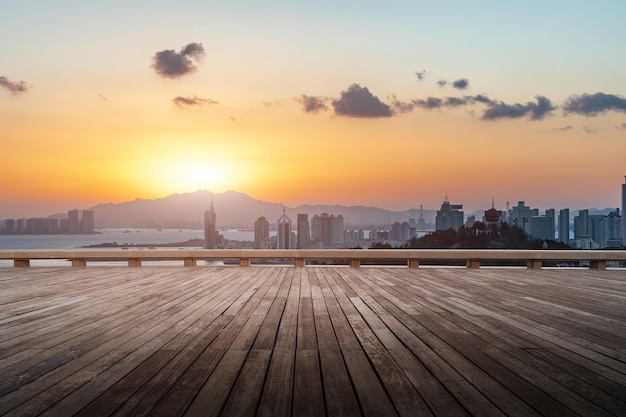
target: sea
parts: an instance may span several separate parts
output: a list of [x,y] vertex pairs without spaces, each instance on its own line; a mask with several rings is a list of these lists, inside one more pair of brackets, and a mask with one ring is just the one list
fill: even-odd
[[[60,234],[38,235],[0,235],[0,250],[91,250],[99,248],[89,248],[89,246],[111,243],[116,243],[120,245],[143,244],[149,245],[156,244],[182,243],[194,239],[204,239],[204,230],[194,229],[147,229],[139,228],[127,229],[111,228],[98,230],[93,234]],[[218,231],[225,239],[240,241],[254,241],[254,230],[247,230],[230,229]],[[71,265],[70,261],[60,260],[31,260],[31,266],[67,266]],[[169,264],[174,265],[183,265],[182,261],[152,261],[159,265]],[[0,260],[0,267],[13,267],[13,260]],[[95,265],[117,265],[126,263],[108,262],[94,262]],[[149,266],[149,260],[142,263]]]

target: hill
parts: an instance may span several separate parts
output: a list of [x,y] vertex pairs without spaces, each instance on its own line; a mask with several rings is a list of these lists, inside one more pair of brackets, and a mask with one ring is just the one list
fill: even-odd
[[[217,216],[217,228],[252,228],[257,218],[263,216],[272,224],[281,216],[283,208],[281,204],[257,200],[243,193],[232,191],[217,194],[203,190],[191,193],[175,194],[159,199],[137,199],[128,202],[100,204],[89,209],[94,209],[96,228],[203,228],[204,211],[210,206],[212,200]],[[309,219],[316,214],[326,213],[343,216],[346,226],[361,227],[381,225],[388,225],[397,221],[403,222],[411,218],[419,218],[419,208],[401,212],[372,207],[360,206],[322,205],[303,205],[294,208],[286,207],[286,213],[295,225],[298,212],[309,214]],[[424,216],[427,222],[434,222],[435,210],[424,210]]]

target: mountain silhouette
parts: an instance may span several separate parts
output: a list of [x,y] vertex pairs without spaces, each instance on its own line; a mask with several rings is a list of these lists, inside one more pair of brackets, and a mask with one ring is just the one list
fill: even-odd
[[[217,216],[217,228],[253,228],[255,221],[262,215],[273,225],[282,214],[283,204],[257,200],[243,193],[232,191],[217,194],[204,190],[188,193],[176,194],[156,199],[137,199],[128,202],[100,204],[90,208],[94,212],[96,227],[101,228],[203,228],[204,210],[209,208],[212,200]],[[326,213],[343,216],[346,227],[370,227],[388,225],[397,221],[401,222],[419,218],[419,208],[400,212],[373,207],[330,205],[303,205],[293,208],[285,207],[286,214],[292,219],[294,229],[296,225],[297,213],[307,213],[310,219],[316,214]],[[435,210],[424,210],[424,217],[428,223],[434,222]]]

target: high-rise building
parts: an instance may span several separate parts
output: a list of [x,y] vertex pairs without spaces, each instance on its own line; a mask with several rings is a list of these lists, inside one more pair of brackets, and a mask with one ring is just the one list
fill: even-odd
[[623,218],[620,214],[620,209],[616,208],[614,211],[610,212],[606,219],[607,237],[604,248],[613,248],[618,249],[622,245],[622,241],[623,237],[621,229]]
[[453,229],[457,232],[464,224],[464,215],[463,211],[459,211],[462,209],[462,205],[451,205],[448,200],[447,196],[446,196],[440,210],[436,213],[436,230],[444,230]]
[[589,211],[586,209],[582,210],[579,210],[579,215],[574,217],[574,240],[584,237],[590,237],[591,234],[589,218]]
[[317,247],[328,248],[340,247],[344,240],[344,221],[342,215],[334,216],[327,213],[323,213],[320,215],[315,215],[311,220],[310,226],[311,240],[314,241]]
[[79,210],[77,209],[73,209],[68,212],[68,233],[73,234],[80,233],[81,231],[80,225]]
[[554,226],[554,218],[547,216],[533,216],[530,220],[530,234],[533,238],[537,239],[548,240],[554,240]]
[[538,216],[539,214],[537,209],[532,209],[528,206],[525,206],[525,201],[518,201],[518,205],[512,208],[510,216],[510,223],[524,230],[527,234],[531,234],[530,225],[530,219],[534,216]]
[[81,229],[81,233],[93,233],[95,228],[94,214],[94,210],[83,210],[82,212]]
[[417,230],[424,231],[426,228],[426,222],[423,216],[423,207],[424,206],[420,205],[420,214],[419,218],[417,222]]
[[569,231],[570,228],[569,223],[569,209],[562,209],[559,211],[558,224],[558,240],[566,244],[570,244]]
[[555,209],[547,209],[544,216],[532,216],[530,219],[530,235],[536,239],[551,240],[555,239]]
[[297,249],[302,249],[306,248],[308,243],[310,239],[310,226],[308,218],[308,214],[304,213],[305,214],[297,214],[297,246],[296,244]]
[[285,213],[285,208],[283,208],[283,212],[282,216],[278,219],[277,224],[278,228],[277,235],[277,249],[291,249],[291,221]]
[[254,225],[254,233],[255,249],[269,249],[269,241],[270,243],[269,234],[269,224],[268,220],[264,217],[259,217]]
[[622,214],[621,218],[622,227],[621,231],[622,241],[622,246],[626,247],[626,175],[625,178],[625,182],[622,186]]
[[216,215],[213,204],[213,199],[211,199],[211,204],[209,209],[205,211],[204,216],[204,249],[212,249],[216,248]]

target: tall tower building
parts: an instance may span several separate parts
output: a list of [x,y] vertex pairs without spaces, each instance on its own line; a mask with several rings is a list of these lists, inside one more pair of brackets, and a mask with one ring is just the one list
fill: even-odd
[[290,249],[291,237],[291,220],[286,216],[285,212],[285,208],[283,208],[283,215],[278,219],[277,224],[278,228],[277,237],[277,249]]
[[264,217],[259,217],[255,223],[254,227],[254,231],[255,249],[268,249],[269,237],[269,224],[268,220]]
[[95,228],[94,215],[94,211],[92,210],[83,210],[82,215],[81,228],[81,232],[84,233],[93,233]]
[[622,245],[626,247],[626,175],[625,177],[625,182],[622,186],[622,216],[621,214],[622,222],[622,229],[621,233],[622,237]]
[[564,243],[569,244],[569,222],[570,224],[569,217],[569,209],[562,209],[559,211],[558,224],[558,240]]
[[310,239],[310,226],[308,218],[308,214],[297,214],[297,249],[302,249],[306,247]]
[[79,210],[77,209],[73,209],[68,212],[68,232],[71,234],[80,233],[80,227]]
[[213,199],[211,199],[211,204],[209,209],[205,211],[204,216],[204,249],[214,249],[216,246],[216,215],[213,204]]
[[424,231],[426,228],[426,222],[423,216],[423,207],[424,206],[420,205],[420,214],[419,218],[417,222],[417,230]]
[[574,238],[578,239],[582,237],[590,237],[591,233],[591,230],[589,218],[589,212],[587,208],[583,210],[579,210],[579,215],[574,217]]
[[511,211],[510,217],[510,221],[512,225],[516,226],[524,230],[527,234],[531,234],[530,227],[530,219],[534,216],[538,216],[538,209],[532,209],[528,206],[525,206],[525,201],[518,201],[518,205],[513,207]]
[[436,215],[436,230],[444,230],[453,229],[457,232],[464,224],[464,215],[463,211],[459,211],[462,209],[462,205],[451,205],[448,200],[447,196],[446,196],[441,208]]

